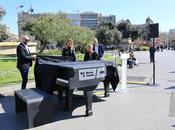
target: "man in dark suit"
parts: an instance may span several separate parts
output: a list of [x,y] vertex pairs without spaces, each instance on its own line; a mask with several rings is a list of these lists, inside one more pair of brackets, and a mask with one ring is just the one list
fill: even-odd
[[98,59],[102,59],[104,54],[104,52],[103,45],[102,44],[98,44],[98,40],[95,38],[93,38],[93,49],[98,55]]
[[29,67],[33,66],[32,65],[32,60],[34,60],[37,58],[34,56],[32,56],[30,52],[28,47],[28,43],[30,40],[28,36],[23,36],[22,39],[21,43],[17,46],[17,68],[19,69],[22,79],[22,84],[21,89],[25,89],[26,88],[27,80],[28,82],[28,77]]

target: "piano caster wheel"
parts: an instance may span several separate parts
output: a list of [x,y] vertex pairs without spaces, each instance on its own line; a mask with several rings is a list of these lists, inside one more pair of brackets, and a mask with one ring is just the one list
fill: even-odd
[[108,97],[110,96],[110,94],[106,94],[103,96]]
[[93,114],[93,112],[91,111],[86,111],[86,116],[92,116]]

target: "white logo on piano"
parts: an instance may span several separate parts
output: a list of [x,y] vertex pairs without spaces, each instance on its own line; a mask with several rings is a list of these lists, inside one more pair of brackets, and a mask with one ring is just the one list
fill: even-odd
[[86,80],[95,79],[96,75],[96,68],[92,69],[85,69],[79,70],[79,80],[81,81]]
[[100,68],[86,69],[79,70],[79,80],[81,81],[85,80],[89,80],[97,78],[101,78],[105,77],[105,68],[104,67],[100,67]]

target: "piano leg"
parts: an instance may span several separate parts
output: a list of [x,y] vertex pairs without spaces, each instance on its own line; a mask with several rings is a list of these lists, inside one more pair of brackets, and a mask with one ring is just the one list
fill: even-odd
[[59,85],[57,90],[58,94],[58,98],[59,100],[63,100],[63,93],[65,92],[63,88],[60,86]]
[[91,116],[93,114],[92,109],[92,91],[84,91],[85,100],[86,104],[86,116]]
[[104,95],[105,97],[109,97],[110,96],[108,92],[109,92],[109,82],[105,80],[103,81],[104,85],[104,92],[105,90]]
[[66,107],[68,110],[72,109],[72,103],[73,93],[73,89],[67,89],[66,92]]

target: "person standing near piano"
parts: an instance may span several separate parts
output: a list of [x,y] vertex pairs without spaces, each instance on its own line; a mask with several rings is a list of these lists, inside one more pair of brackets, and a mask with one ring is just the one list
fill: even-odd
[[90,43],[87,47],[87,51],[84,56],[84,61],[91,60],[99,60],[98,55],[94,50],[93,52],[93,45],[91,44]]
[[93,44],[93,49],[98,55],[99,60],[102,60],[103,59],[104,51],[103,45],[98,43],[97,37],[96,39],[95,36],[92,40]]
[[68,39],[66,43],[64,49],[63,47],[62,56],[68,56],[72,58],[74,62],[75,60],[76,62],[76,59],[74,47],[73,40],[72,39]]
[[32,65],[32,60],[35,60],[36,58],[36,56],[32,56],[29,50],[28,45],[28,44],[30,40],[28,36],[23,36],[22,39],[21,43],[17,46],[17,67],[19,70],[22,78],[22,82],[21,89],[26,89],[26,85],[28,81],[28,75],[29,69]]

